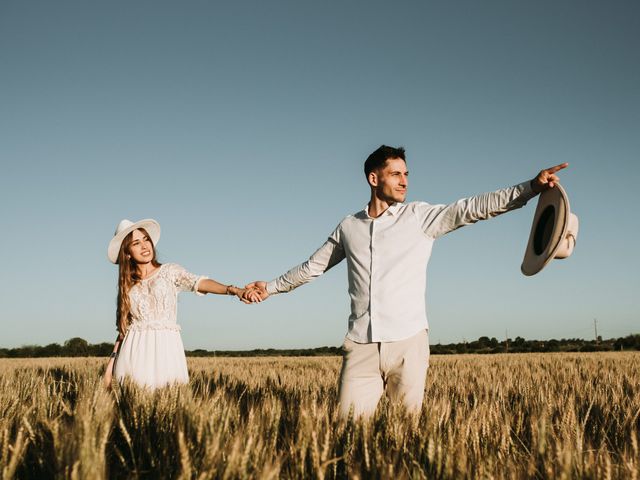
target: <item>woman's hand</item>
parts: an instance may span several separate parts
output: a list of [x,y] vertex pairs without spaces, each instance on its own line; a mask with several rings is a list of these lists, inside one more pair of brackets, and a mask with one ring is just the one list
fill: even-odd
[[258,291],[255,289],[237,288],[236,296],[242,301],[247,304],[252,303],[256,303],[262,301]]
[[104,375],[103,380],[103,384],[106,390],[110,390],[112,386],[113,370],[115,365],[115,361],[118,350],[119,352],[120,345],[123,339],[123,335],[119,334],[115,341],[113,353],[111,355],[106,369]]
[[115,359],[111,358],[107,366],[103,379],[103,384],[105,388],[105,389],[110,390],[112,385],[112,375],[114,363],[114,360]]
[[256,292],[260,302],[266,299],[270,296],[266,289],[267,283],[264,281],[255,281],[251,283],[246,285],[245,284],[245,288]]

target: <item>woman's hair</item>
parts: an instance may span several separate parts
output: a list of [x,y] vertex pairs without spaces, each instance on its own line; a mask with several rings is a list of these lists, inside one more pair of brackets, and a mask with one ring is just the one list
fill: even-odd
[[[131,322],[131,305],[129,295],[129,291],[135,284],[141,280],[137,273],[137,265],[130,255],[129,249],[133,239],[133,231],[124,238],[119,251],[117,261],[119,268],[118,293],[117,300],[117,314],[116,325],[121,338],[124,336]],[[153,255],[151,262],[153,266],[158,267],[161,265],[156,258],[155,246],[148,233],[144,228],[138,228],[142,233],[149,238],[151,242]]]

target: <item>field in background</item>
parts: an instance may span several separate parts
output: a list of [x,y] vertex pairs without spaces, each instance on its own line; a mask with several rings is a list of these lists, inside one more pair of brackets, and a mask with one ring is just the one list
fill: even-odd
[[548,354],[432,356],[422,413],[415,423],[395,405],[383,402],[371,422],[337,419],[336,387],[341,359],[334,357],[306,358],[189,358],[191,381],[188,386],[168,388],[152,394],[127,386],[105,393],[99,379],[106,361],[98,359],[30,359],[0,360],[0,473],[3,478],[301,478],[638,478],[640,467],[640,353],[597,353],[589,354]]

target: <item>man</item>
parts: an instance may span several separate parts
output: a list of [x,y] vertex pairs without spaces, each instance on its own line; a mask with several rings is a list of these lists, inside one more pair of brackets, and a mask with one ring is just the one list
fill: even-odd
[[408,185],[408,175],[404,149],[382,145],[367,158],[364,169],[371,192],[370,201],[363,210],[342,220],[326,241],[309,259],[271,282],[257,281],[246,286],[258,290],[262,300],[273,294],[289,292],[322,274],[346,258],[351,309],[346,338],[343,345],[343,363],[340,377],[339,400],[341,415],[347,416],[352,408],[356,416],[371,416],[385,388],[391,400],[401,400],[409,411],[416,413],[421,410],[429,358],[428,327],[425,303],[426,269],[434,240],[458,228],[520,207],[544,189],[553,188],[558,179],[555,173],[566,167],[566,163],[541,171],[534,179],[512,187],[460,200],[449,205],[433,205],[423,202],[404,203]]

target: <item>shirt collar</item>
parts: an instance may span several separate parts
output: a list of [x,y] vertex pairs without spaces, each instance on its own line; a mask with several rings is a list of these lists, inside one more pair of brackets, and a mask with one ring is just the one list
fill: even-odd
[[[381,216],[376,218],[379,218],[385,215],[390,215],[395,216],[403,205],[405,205],[401,202],[395,202],[389,206]],[[373,219],[374,218],[370,216],[368,212],[368,208],[369,204],[367,203],[364,208],[363,213],[364,211],[364,216],[367,218]]]

